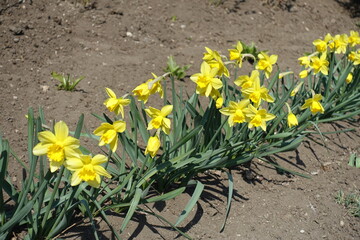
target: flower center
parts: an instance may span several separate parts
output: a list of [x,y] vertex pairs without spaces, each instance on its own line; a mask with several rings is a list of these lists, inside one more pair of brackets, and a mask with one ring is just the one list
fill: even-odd
[[56,144],[54,144],[50,146],[47,153],[48,158],[52,160],[53,161],[60,162],[64,160],[65,155],[64,151],[64,147],[60,145]]
[[207,76],[202,75],[202,76],[199,77],[197,81],[198,86],[201,88],[206,88],[210,81],[209,80]]
[[111,130],[113,129],[107,131],[101,136],[101,140],[106,144],[108,144],[113,141],[113,140],[116,136],[116,134],[115,130]]
[[95,180],[96,174],[95,169],[94,171],[93,165],[89,164],[85,165],[84,165],[82,169],[79,172],[79,176],[82,180],[86,181],[90,181]]
[[155,129],[161,128],[160,127],[162,123],[163,119],[163,118],[162,116],[158,116],[156,117],[152,120],[152,124]]
[[261,116],[257,114],[258,115],[255,115],[253,119],[252,118],[251,122],[255,127],[257,127],[261,126],[262,120]]
[[254,92],[250,94],[249,98],[255,103],[257,104],[257,102],[258,104],[261,96],[261,92],[259,91],[254,91]]
[[234,115],[233,121],[239,123],[241,123],[245,121],[245,117],[242,111],[243,110],[237,109]]

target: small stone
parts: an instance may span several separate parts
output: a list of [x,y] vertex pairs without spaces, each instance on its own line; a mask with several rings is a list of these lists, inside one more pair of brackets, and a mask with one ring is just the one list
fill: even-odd
[[134,35],[130,32],[126,32],[126,36],[128,37],[132,37]]
[[186,27],[185,23],[184,25],[183,23],[180,27],[183,29],[187,28]]
[[344,221],[341,220],[340,222],[340,226],[343,227],[345,225]]
[[16,43],[17,43],[21,40],[19,38],[15,38],[12,40]]
[[14,101],[15,100],[19,98],[17,96],[13,96]]
[[14,176],[13,178],[12,176],[12,182],[16,182],[17,180],[18,179]]
[[40,89],[41,88],[43,92],[47,92],[49,90],[49,86],[45,85],[40,85]]
[[300,230],[300,233],[303,233],[301,234],[305,233],[305,230],[301,229],[303,230]]

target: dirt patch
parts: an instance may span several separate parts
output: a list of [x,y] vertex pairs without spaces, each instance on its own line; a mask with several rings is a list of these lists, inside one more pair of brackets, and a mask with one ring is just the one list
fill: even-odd
[[[167,56],[172,55],[180,65],[192,64],[188,74],[197,73],[205,46],[219,50],[224,54],[238,39],[247,43],[254,42],[260,48],[279,55],[279,67],[285,71],[288,67],[298,72],[297,58],[312,48],[312,41],[329,33],[334,34],[347,33],[351,30],[358,30],[359,18],[351,18],[351,11],[359,5],[354,1],[344,9],[336,0],[310,1],[296,0],[290,1],[270,0],[243,1],[239,0],[217,1],[208,0],[194,1],[189,0],[169,1],[158,0],[130,1],[116,0],[112,1],[92,0],[84,7],[84,1],[53,1],[37,0],[29,1],[5,0],[0,3],[0,103],[0,128],[3,135],[22,159],[26,159],[26,114],[29,107],[43,107],[48,120],[65,120],[73,130],[81,112],[85,114],[86,128],[92,131],[100,124],[90,113],[100,114],[105,110],[103,103],[106,96],[104,88],[110,87],[120,93],[130,92],[134,87],[152,77],[151,72],[162,74]],[[309,140],[304,142],[297,152],[275,156],[276,160],[293,170],[311,175],[311,179],[282,175],[259,161],[254,161],[252,168],[253,179],[246,181],[244,168],[233,169],[236,192],[226,228],[221,234],[220,229],[225,215],[227,178],[225,173],[211,171],[198,178],[208,186],[200,202],[180,228],[196,239],[359,239],[360,222],[335,203],[334,196],[338,190],[351,191],[359,189],[358,170],[346,165],[351,152],[359,151],[359,122],[353,122],[356,132],[328,135],[326,139],[326,147]],[[178,235],[163,222],[149,215],[138,214],[122,236],[126,239],[173,239]],[[174,223],[193,191],[190,187],[188,193],[172,201],[149,207]],[[57,91],[55,80],[51,79],[51,71],[86,77],[79,85],[76,92]],[[86,235],[86,223],[65,233],[64,237],[76,239],[93,237]],[[338,130],[348,123],[338,123],[331,125],[322,125],[322,131]],[[110,234],[103,222],[99,222],[99,228],[104,230],[104,239],[110,238]],[[120,227],[122,216],[111,216],[114,226]],[[16,182],[21,178],[21,172],[14,169],[11,174]],[[179,83],[194,89],[187,77],[184,83]],[[321,139],[314,136],[320,144]]]

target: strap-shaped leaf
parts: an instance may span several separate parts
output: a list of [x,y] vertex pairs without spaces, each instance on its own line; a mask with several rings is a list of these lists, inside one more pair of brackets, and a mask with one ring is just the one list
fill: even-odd
[[181,213],[177,221],[174,225],[176,226],[182,222],[188,215],[191,211],[197,202],[200,197],[202,192],[203,192],[204,186],[201,182],[197,181],[197,184],[195,189],[191,198],[187,204],[184,209]]

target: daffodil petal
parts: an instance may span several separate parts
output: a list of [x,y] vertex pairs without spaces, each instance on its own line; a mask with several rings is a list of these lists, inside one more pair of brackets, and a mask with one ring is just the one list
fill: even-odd
[[58,140],[62,141],[66,139],[67,136],[68,138],[68,128],[64,121],[60,121],[56,123],[54,127],[55,135]]

